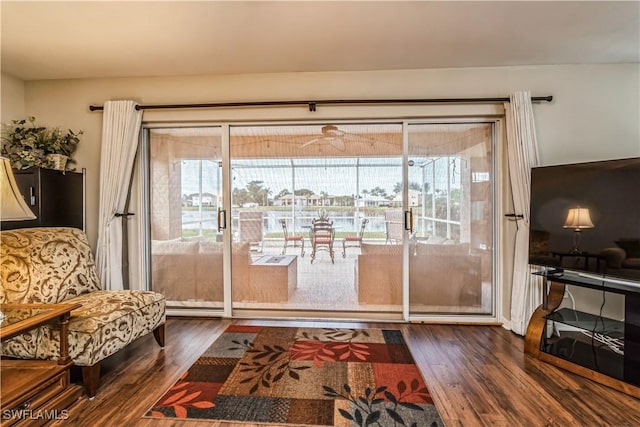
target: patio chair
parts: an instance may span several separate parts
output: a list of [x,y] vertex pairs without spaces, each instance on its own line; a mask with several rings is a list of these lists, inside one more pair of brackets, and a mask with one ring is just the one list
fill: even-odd
[[326,251],[330,254],[332,265],[334,262],[334,252],[333,247],[335,232],[332,221],[324,220],[314,219],[311,226],[310,235],[312,248],[311,261],[312,264],[315,259],[317,252],[322,250]]
[[344,259],[346,256],[346,247],[361,247],[362,240],[365,228],[369,220],[365,218],[362,221],[359,232],[355,235],[346,235],[344,238],[342,243],[343,247],[342,255]]
[[387,210],[384,215],[385,216],[386,239],[385,243],[398,243],[402,242],[403,238],[403,212],[400,210]]
[[289,242],[293,242],[293,246],[294,248],[298,246],[298,243],[301,243],[301,257],[304,257],[305,250],[304,249],[305,244],[303,236],[289,233],[285,219],[279,219],[282,226],[284,235],[284,245],[283,250],[281,255],[285,255]]
[[262,253],[263,247],[263,242],[264,238],[263,233],[263,212],[255,211],[240,211],[238,218],[238,231],[239,241],[244,242],[249,242],[251,250],[255,246],[255,250]]

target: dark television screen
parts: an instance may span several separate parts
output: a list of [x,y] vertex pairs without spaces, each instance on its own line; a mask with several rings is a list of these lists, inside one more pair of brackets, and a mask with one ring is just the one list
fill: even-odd
[[640,281],[640,158],[616,160],[531,168],[531,183],[529,259],[531,264],[621,278]]

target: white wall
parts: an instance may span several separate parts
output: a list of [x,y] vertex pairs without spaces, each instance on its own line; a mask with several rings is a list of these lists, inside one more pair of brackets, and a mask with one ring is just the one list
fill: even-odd
[[[111,99],[133,99],[142,104],[304,99],[467,97],[505,96],[513,90],[528,89],[535,95],[554,95],[554,102],[535,105],[535,113],[542,164],[605,159],[640,155],[640,64],[622,65],[552,66],[361,72],[309,73],[207,76],[161,78],[96,79],[25,82],[25,113],[36,116],[41,124],[84,130],[84,135],[75,157],[79,167],[86,167],[88,178],[88,233],[91,243],[96,242],[99,154],[101,131],[101,113],[88,111],[89,104],[100,105]],[[192,111],[187,114],[182,110],[181,116],[233,119],[241,114],[236,110]],[[340,107],[321,107],[316,115],[299,107],[288,112],[309,119],[326,114],[340,115]],[[145,112],[144,120],[158,120],[176,117],[174,112]],[[277,117],[272,108],[241,113],[256,118]]]
[[23,119],[25,115],[25,86],[23,81],[6,73],[1,73],[0,80],[0,96],[1,100],[0,107],[0,123],[9,123],[13,120]]
[[[296,73],[155,78],[94,79],[59,81],[34,81],[25,83],[25,113],[36,116],[40,124],[84,130],[84,134],[75,157],[79,168],[87,168],[87,230],[90,241],[94,247],[97,239],[99,157],[102,115],[98,112],[89,112],[88,105],[101,105],[110,99],[132,99],[142,104],[167,104],[209,102],[317,99],[481,97],[503,97],[516,90],[528,89],[536,96],[554,95],[554,102],[535,104],[534,109],[542,164],[548,164],[640,156],[640,64],[635,64],[613,65],[542,66],[357,72]],[[274,119],[280,117],[311,119],[343,117],[346,110],[352,118],[378,115],[391,110],[374,107],[319,107],[318,112],[312,113],[303,107],[281,109],[146,111],[143,120],[154,121],[177,119],[205,120]],[[425,115],[447,115],[448,107],[424,107]],[[505,224],[506,236],[513,232],[512,225]],[[504,299],[504,308],[508,314],[508,291]]]

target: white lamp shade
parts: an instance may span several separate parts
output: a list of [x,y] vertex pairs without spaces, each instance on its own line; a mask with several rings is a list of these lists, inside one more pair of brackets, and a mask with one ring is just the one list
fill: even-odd
[[581,208],[580,207],[569,209],[563,228],[571,228],[575,230],[594,228],[594,225],[590,217],[590,213],[588,208]]
[[27,205],[20,192],[15,181],[9,160],[5,158],[0,158],[0,221],[10,221],[31,220],[37,218]]

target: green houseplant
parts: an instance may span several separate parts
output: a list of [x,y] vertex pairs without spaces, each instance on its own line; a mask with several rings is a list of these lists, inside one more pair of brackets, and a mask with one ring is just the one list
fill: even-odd
[[83,131],[74,132],[70,129],[66,132],[56,128],[48,128],[35,125],[35,117],[30,117],[26,119],[14,120],[9,124],[3,124],[0,137],[2,155],[10,160],[13,169],[24,169],[34,166],[51,169],[72,170],[70,164],[75,162],[71,157],[80,141],[79,137]]

